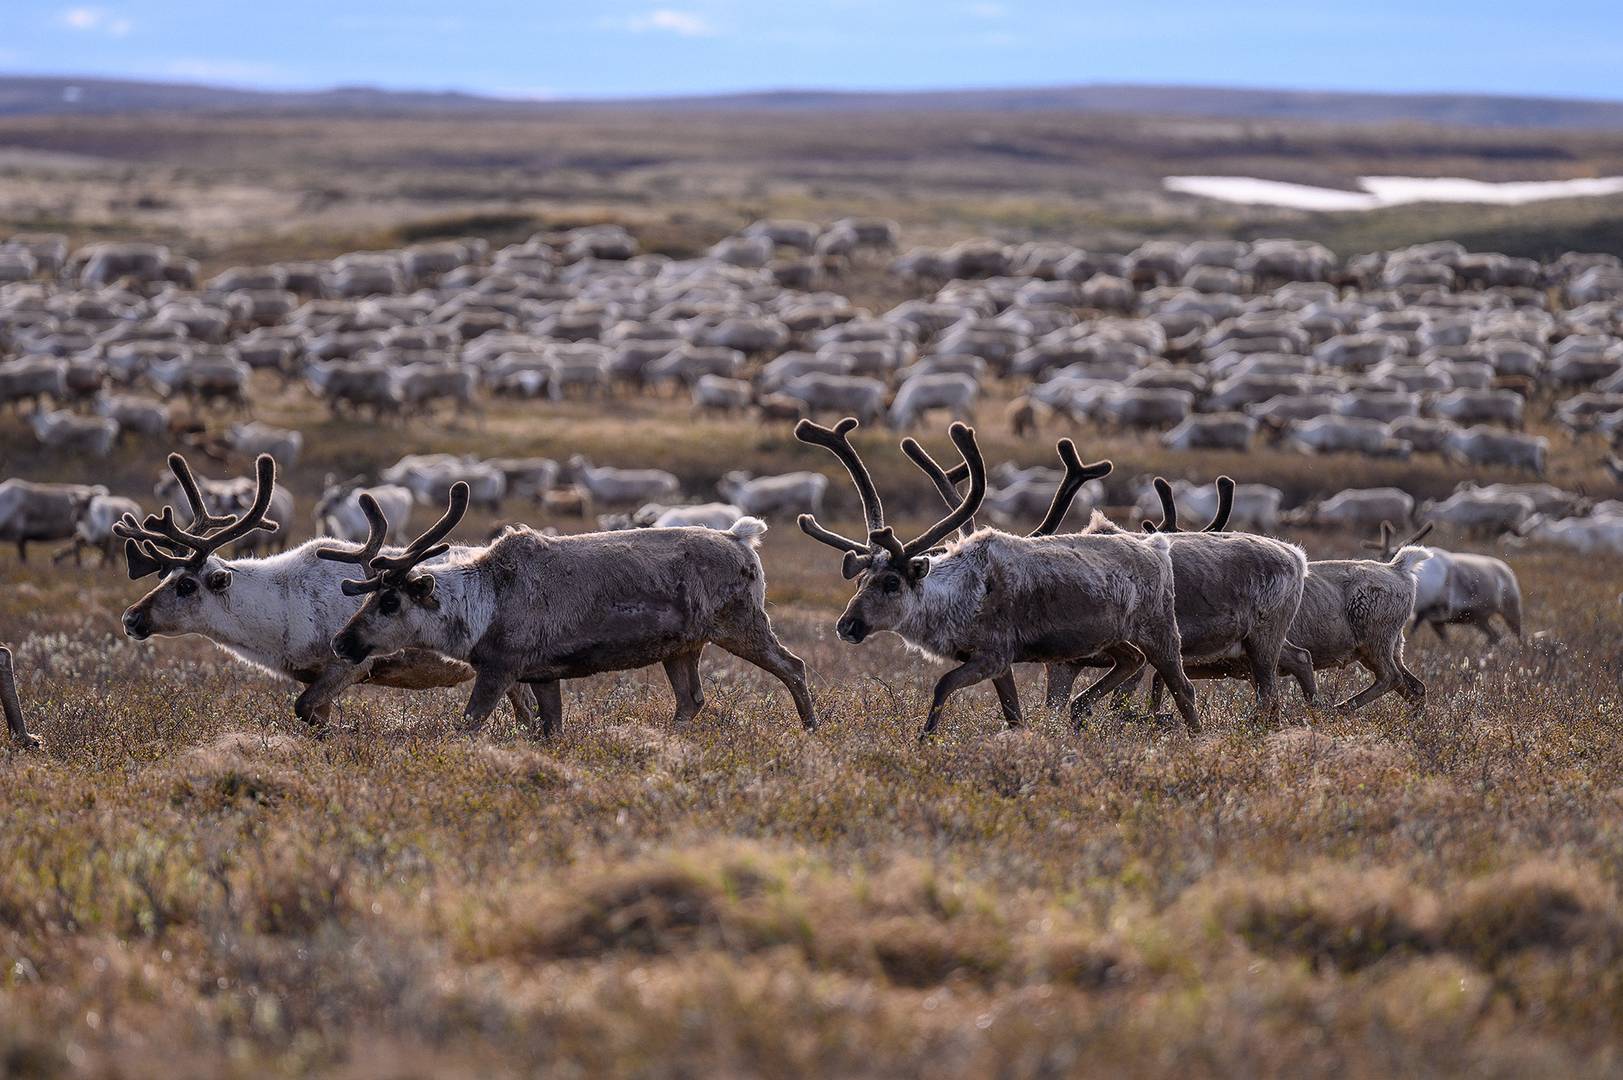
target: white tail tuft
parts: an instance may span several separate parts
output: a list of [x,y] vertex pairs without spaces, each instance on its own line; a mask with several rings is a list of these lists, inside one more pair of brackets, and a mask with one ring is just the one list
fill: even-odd
[[1106,535],[1120,533],[1124,531],[1102,513],[1099,509],[1095,508],[1091,512],[1088,524],[1080,531],[1085,533]]
[[1150,546],[1159,553],[1169,555],[1171,542],[1169,533],[1156,532],[1148,535],[1147,541]]
[[1431,552],[1423,547],[1407,546],[1400,549],[1393,557],[1389,564],[1399,572],[1412,576],[1424,562],[1431,558]]
[[743,543],[753,549],[758,546],[759,539],[768,529],[767,523],[759,518],[751,516],[745,516],[735,522],[727,532],[730,537]]

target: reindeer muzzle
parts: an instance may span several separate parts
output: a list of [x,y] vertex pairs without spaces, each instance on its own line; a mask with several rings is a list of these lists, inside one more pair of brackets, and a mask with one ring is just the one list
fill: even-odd
[[150,614],[147,610],[132,606],[123,613],[122,620],[123,629],[127,636],[137,641],[143,641],[151,637],[153,632]]
[[346,630],[337,635],[333,640],[332,645],[333,652],[341,659],[353,664],[359,664],[366,660],[373,651],[373,647],[362,642],[358,634],[353,630]]
[[843,640],[853,644],[859,644],[868,636],[870,629],[867,623],[858,616],[846,616],[838,621],[836,628],[839,637]]

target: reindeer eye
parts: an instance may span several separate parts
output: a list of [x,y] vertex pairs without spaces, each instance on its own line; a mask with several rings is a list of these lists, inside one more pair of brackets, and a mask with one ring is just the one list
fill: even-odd
[[882,580],[881,585],[882,591],[888,594],[893,594],[899,592],[901,587],[901,582],[899,577],[893,574],[885,576]]
[[380,598],[379,609],[382,614],[388,615],[392,615],[398,612],[400,608],[400,600],[397,594],[393,592],[387,592]]
[[198,583],[194,578],[188,577],[182,577],[176,583],[175,591],[177,595],[183,597],[188,596],[196,592],[198,587]]

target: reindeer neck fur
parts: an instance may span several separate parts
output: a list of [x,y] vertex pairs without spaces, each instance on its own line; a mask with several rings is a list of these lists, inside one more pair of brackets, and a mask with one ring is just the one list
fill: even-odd
[[492,556],[492,549],[454,549],[443,563],[430,564],[436,584],[434,595],[439,607],[433,623],[437,640],[421,642],[424,646],[451,658],[466,661],[487,633],[499,621],[501,565]]
[[951,542],[944,554],[931,557],[930,571],[918,587],[918,597],[895,632],[913,649],[934,658],[950,660],[967,651],[973,651],[978,637],[977,615],[986,594],[992,543],[1007,536],[992,529],[981,529],[968,538]]
[[322,632],[327,626],[338,627],[346,617],[327,613],[333,609],[353,611],[359,604],[339,593],[337,577],[329,580],[324,568],[338,565],[315,560],[314,541],[275,555],[224,560],[211,558],[205,567],[217,566],[232,572],[232,583],[224,593],[210,598],[201,620],[191,629],[239,659],[279,675],[297,678],[300,673],[325,665],[331,634]]

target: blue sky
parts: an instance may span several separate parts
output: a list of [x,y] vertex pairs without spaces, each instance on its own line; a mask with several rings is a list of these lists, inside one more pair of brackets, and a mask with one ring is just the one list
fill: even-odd
[[458,89],[518,97],[644,96],[778,88],[890,89],[1051,85],[1098,82],[1165,83],[1391,91],[1467,91],[1623,99],[1623,0],[1561,0],[1553,5],[1501,0],[1361,0],[1357,2],[1250,0],[1075,0],[1059,4],[1023,0],[576,0],[462,0],[427,3],[410,0],[107,0],[103,3],[0,0],[0,73],[97,75],[282,88],[364,84],[391,88]]

